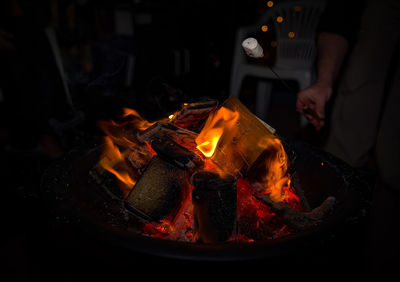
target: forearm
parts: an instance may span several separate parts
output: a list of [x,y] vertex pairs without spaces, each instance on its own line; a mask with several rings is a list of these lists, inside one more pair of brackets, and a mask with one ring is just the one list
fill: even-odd
[[318,48],[317,71],[317,83],[322,84],[328,87],[332,87],[336,79],[342,65],[343,61],[348,49],[348,42],[343,36],[333,33],[325,32],[321,32],[318,38]]

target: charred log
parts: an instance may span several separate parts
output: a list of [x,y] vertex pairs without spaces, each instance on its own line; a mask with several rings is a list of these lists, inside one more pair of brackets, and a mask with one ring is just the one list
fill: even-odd
[[158,139],[167,138],[171,139],[175,142],[188,149],[196,151],[196,147],[197,145],[195,141],[196,137],[197,137],[197,133],[193,132],[177,126],[170,123],[158,122],[153,125],[137,135],[137,139],[142,142],[151,143],[154,139]]
[[163,160],[156,156],[152,160],[141,177],[131,191],[128,196],[125,203],[128,210],[143,219],[150,221],[158,221],[164,218],[168,217],[169,219],[174,218],[180,207],[181,202],[188,190],[188,185],[187,176],[185,171]]
[[173,120],[174,124],[180,127],[189,128],[194,131],[198,132],[201,128],[200,123],[208,117],[210,113],[214,111],[218,105],[218,100],[210,100],[210,101],[191,103],[183,107],[176,115]]
[[304,210],[304,211],[308,212],[311,211],[311,208],[309,203],[306,197],[298,179],[297,174],[294,174],[291,178],[292,183],[293,183],[292,187],[293,187],[295,191],[297,196],[299,197],[300,203]]
[[270,207],[272,211],[281,217],[281,218],[288,226],[296,231],[304,231],[313,227],[317,226],[332,210],[336,201],[335,197],[331,196],[325,199],[320,206],[314,209],[309,212],[301,212],[290,207],[283,202],[274,202],[268,194],[256,194],[255,197],[262,202]]
[[187,149],[175,142],[167,136],[163,136],[162,138],[154,138],[151,143],[152,148],[159,156],[161,158],[169,162],[182,169],[187,169],[192,170],[203,165],[203,161],[200,156],[193,152]]
[[209,171],[199,171],[192,176],[191,181],[192,185],[195,187],[192,193],[192,200],[194,207],[194,216],[197,228],[197,232],[199,241],[207,243],[220,242],[228,240],[232,234],[236,224],[236,207],[237,203],[236,182],[235,177],[229,176],[222,178],[217,174]]
[[117,180],[114,175],[107,171],[103,169],[99,169],[98,165],[90,170],[89,171],[89,182],[95,183],[96,185],[100,187],[113,199],[121,199],[125,198],[123,192],[119,189]]

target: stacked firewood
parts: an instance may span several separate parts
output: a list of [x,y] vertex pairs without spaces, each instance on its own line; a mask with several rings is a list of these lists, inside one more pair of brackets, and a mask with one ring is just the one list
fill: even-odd
[[[146,129],[135,133],[129,132],[124,136],[131,141],[149,145],[154,153],[152,157],[146,156],[146,164],[134,154],[130,154],[127,160],[133,167],[140,168],[140,177],[129,193],[123,200],[127,209],[137,217],[146,222],[174,221],[179,214],[186,199],[190,198],[193,207],[192,214],[196,231],[196,240],[207,243],[227,241],[233,237],[238,229],[237,202],[237,178],[258,174],[257,165],[261,158],[265,158],[265,147],[258,145],[263,138],[278,138],[273,128],[261,121],[249,111],[246,107],[235,98],[231,97],[220,106],[239,113],[239,117],[234,127],[230,129],[228,133],[222,135],[211,161],[220,171],[211,170],[205,167],[206,158],[196,147],[196,139],[207,119],[211,114],[218,110],[218,101],[210,100],[186,105],[168,121],[159,121]],[[302,210],[294,209],[285,203],[274,201],[269,194],[258,194],[260,184],[254,180],[254,198],[270,208],[273,212],[277,214],[288,227],[296,231],[302,231],[317,225],[332,208],[335,201],[333,197],[328,198],[321,206],[313,210],[310,209],[299,185],[294,185],[301,201]],[[97,174],[106,173],[98,169]]]

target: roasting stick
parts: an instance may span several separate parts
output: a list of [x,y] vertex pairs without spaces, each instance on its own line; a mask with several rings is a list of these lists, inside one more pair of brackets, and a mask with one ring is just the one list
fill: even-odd
[[[260,58],[264,57],[264,54],[263,49],[256,39],[251,37],[246,39],[242,42],[242,46],[249,57],[256,58]],[[274,69],[267,64],[268,69],[275,75],[288,90],[293,91],[293,90],[279,75]]]
[[[256,58],[260,58],[264,56],[263,49],[255,38],[250,38],[245,39],[242,43],[242,46],[249,57]],[[319,122],[320,122],[324,121],[324,117],[323,117],[317,112],[311,108],[307,105],[304,105],[303,110],[304,113],[309,115],[314,118]],[[293,91],[286,83],[271,67],[267,65],[267,66],[277,77],[284,85],[287,89]]]

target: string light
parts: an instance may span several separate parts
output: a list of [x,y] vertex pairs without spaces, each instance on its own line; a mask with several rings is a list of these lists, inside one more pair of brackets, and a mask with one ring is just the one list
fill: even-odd
[[295,6],[294,9],[295,12],[300,12],[302,9],[302,7],[300,6]]
[[274,6],[274,2],[272,1],[268,1],[267,4],[267,6],[271,8],[272,7]]
[[289,32],[288,35],[289,38],[294,38],[295,37],[295,33],[293,32]]
[[268,31],[268,26],[266,25],[262,25],[261,30],[264,32]]
[[282,23],[283,21],[283,17],[279,16],[276,18],[276,20],[278,23]]

